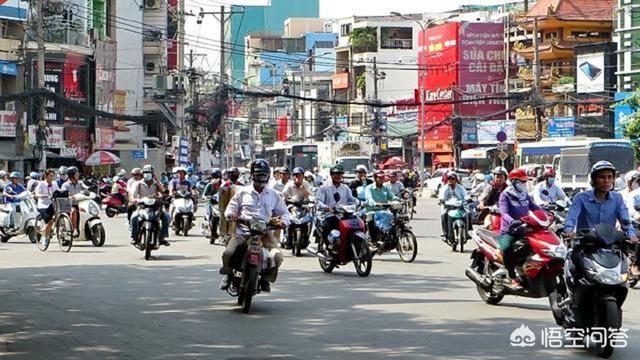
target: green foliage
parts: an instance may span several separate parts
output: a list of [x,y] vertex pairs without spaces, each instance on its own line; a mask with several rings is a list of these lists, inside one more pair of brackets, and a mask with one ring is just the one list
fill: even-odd
[[[637,89],[631,96],[620,102],[616,105],[628,105],[635,112],[627,117],[626,121],[622,124],[623,128],[623,132],[624,136],[632,141],[635,152],[636,159],[640,161],[640,144],[637,139],[640,139],[640,93]],[[612,107],[616,107],[615,103]]]
[[367,27],[363,28],[359,28],[355,29],[350,33],[349,38],[350,45],[356,53],[361,52],[373,52],[377,51],[377,29],[372,27]]
[[356,81],[356,88],[360,90],[364,90],[366,87],[366,73],[364,72],[357,76]]
[[570,76],[561,76],[556,82],[557,85],[564,85],[571,84],[575,84],[575,80],[574,77]]

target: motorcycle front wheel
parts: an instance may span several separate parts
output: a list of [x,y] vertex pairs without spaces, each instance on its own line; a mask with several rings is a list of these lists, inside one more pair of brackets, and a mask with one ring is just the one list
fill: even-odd
[[366,277],[370,274],[372,267],[372,257],[370,254],[370,250],[365,242],[361,242],[357,245],[355,245],[356,252],[355,257],[353,261],[357,274],[361,277]]
[[297,257],[301,257],[301,247],[300,247],[303,240],[302,237],[302,230],[300,229],[296,229],[294,233],[294,238],[292,242],[292,254]]
[[417,248],[418,250],[417,241],[415,235],[409,229],[405,229],[400,232],[400,235],[397,244],[397,250],[400,257],[402,261],[406,263],[410,263],[414,261],[417,255]]
[[151,256],[152,246],[152,236],[153,236],[150,230],[147,230],[143,232],[143,241],[145,252],[145,260],[149,260]]
[[[321,269],[326,273],[330,273],[334,270],[335,266],[333,262],[319,257],[320,258],[318,258]],[[322,246],[319,246],[318,253],[327,256],[328,252],[321,249]]]
[[245,286],[241,291],[244,291],[244,295],[242,301],[242,313],[249,313],[254,292],[257,287],[258,279],[259,275],[256,267],[252,266],[247,270],[246,277],[247,275]]
[[91,232],[92,236],[91,240],[92,244],[96,247],[100,247],[104,246],[106,234],[105,236],[105,230],[102,224],[97,224],[91,228]]
[[610,301],[604,301],[599,304],[598,323],[598,327],[604,330],[602,335],[602,339],[605,339],[605,347],[600,344],[596,344],[596,352],[599,357],[605,358],[609,358],[612,354],[614,350],[610,341],[606,341],[607,337],[607,329],[619,329],[621,326],[621,311],[618,307],[617,303],[614,301],[608,300]]

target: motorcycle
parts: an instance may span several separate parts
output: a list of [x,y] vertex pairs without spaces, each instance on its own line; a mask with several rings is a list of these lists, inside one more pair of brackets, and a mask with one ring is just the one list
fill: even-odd
[[139,200],[137,204],[138,208],[137,210],[139,219],[139,238],[136,247],[145,253],[145,260],[150,260],[151,252],[160,248],[160,239],[162,227],[163,204],[160,199],[146,197]]
[[172,226],[176,235],[183,234],[183,236],[188,236],[189,230],[193,227],[194,213],[194,204],[192,198],[192,194],[186,190],[180,190],[175,193],[171,205],[171,212]]
[[128,201],[125,195],[124,202],[119,196],[115,196],[115,194],[110,194],[101,201],[105,206],[105,213],[109,218],[113,218],[115,216],[119,214],[127,213],[128,207]]
[[104,245],[106,236],[104,227],[100,218],[100,208],[97,202],[96,203],[97,194],[89,191],[82,192],[72,196],[73,204],[78,206],[79,211],[78,232],[78,237],[73,240],[82,241],[91,241],[94,246],[101,247]]
[[403,212],[404,204],[401,202],[386,203],[376,204],[377,207],[383,208],[383,210],[376,211],[372,214],[374,222],[378,230],[379,234],[377,239],[370,239],[374,244],[374,252],[380,255],[395,249],[403,262],[410,263],[414,261],[417,255],[417,240],[409,225],[409,215]]
[[[38,232],[36,228],[36,219],[39,214],[36,204],[30,192],[24,191],[15,197],[20,202],[15,208],[10,204],[5,204],[0,207],[0,235],[0,242],[5,243],[11,238],[23,234],[28,236],[31,243],[36,243],[38,239]],[[13,214],[15,223],[14,227],[9,227],[9,219]]]
[[248,313],[250,309],[253,297],[261,292],[260,285],[260,278],[267,272],[272,270],[276,267],[275,256],[278,250],[274,250],[270,251],[263,247],[261,241],[263,236],[270,230],[276,229],[271,223],[263,220],[258,220],[238,219],[237,225],[246,227],[250,231],[250,235],[245,242],[237,248],[229,263],[234,270],[227,291],[230,296],[237,297],[237,302],[242,308],[242,313]]
[[628,264],[625,254],[628,247],[625,234],[606,224],[601,224],[590,230],[579,230],[570,254],[566,259],[562,282],[553,296],[551,308],[557,324],[565,328],[582,329],[585,336],[583,342],[588,348],[596,352],[600,357],[607,358],[615,351],[611,341],[611,331],[616,331],[622,327],[622,306],[627,296]]
[[288,227],[286,233],[286,240],[288,245],[290,245],[293,255],[297,257],[301,257],[301,251],[307,248],[311,232],[314,204],[308,200],[294,198],[293,200],[286,202],[289,206],[289,210],[292,216],[292,222]]
[[310,249],[306,250],[314,256],[318,257],[320,266],[324,272],[331,273],[334,269],[352,262],[358,275],[362,277],[368,276],[371,271],[373,254],[370,248],[370,243],[365,232],[365,225],[363,220],[357,216],[357,206],[354,204],[339,204],[340,195],[335,192],[334,197],[337,204],[333,210],[339,220],[339,230],[332,230],[325,242],[322,235],[323,231],[319,223],[317,223],[315,234],[318,245],[317,252]]
[[468,220],[469,209],[466,201],[455,198],[452,198],[443,203],[447,212],[449,223],[449,234],[446,234],[446,243],[451,246],[452,250],[455,252],[459,245],[460,254],[464,252],[464,246],[469,238],[469,218]]
[[564,223],[566,222],[567,214],[571,204],[571,201],[559,200],[553,203],[543,206],[542,208],[553,215],[554,221],[550,228],[556,235],[564,241],[566,246],[569,247],[571,246],[570,241],[564,238],[563,232],[564,230]]
[[415,189],[411,188],[406,188],[401,192],[400,196],[403,201],[403,212],[408,215],[410,219],[413,219],[415,213],[414,206]]
[[210,239],[210,244],[215,244],[219,236],[218,232],[220,220],[220,211],[219,206],[218,195],[216,195],[207,197],[206,200],[205,213],[203,222],[201,224],[201,233],[205,238]]
[[567,251],[561,240],[549,228],[553,219],[543,211],[537,210],[521,218],[522,224],[516,231],[524,232],[524,236],[513,244],[513,254],[516,272],[522,277],[522,289],[514,289],[508,286],[510,282],[503,260],[503,254],[498,241],[499,234],[485,229],[477,229],[470,232],[472,238],[478,247],[471,254],[472,263],[465,271],[466,276],[476,284],[478,293],[484,302],[494,305],[499,303],[505,295],[512,295],[535,298],[546,297],[551,301],[551,295],[555,290],[562,273],[564,261]]

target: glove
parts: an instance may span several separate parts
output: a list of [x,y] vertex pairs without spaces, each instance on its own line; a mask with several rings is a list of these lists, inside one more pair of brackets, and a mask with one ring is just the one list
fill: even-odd
[[513,220],[510,225],[511,228],[515,228],[521,226],[523,224],[522,221],[518,220]]

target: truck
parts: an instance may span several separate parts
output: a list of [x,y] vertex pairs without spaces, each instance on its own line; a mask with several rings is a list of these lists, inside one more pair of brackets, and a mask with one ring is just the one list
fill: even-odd
[[328,178],[330,168],[336,164],[340,164],[345,168],[344,182],[348,183],[356,178],[355,169],[358,165],[365,165],[369,171],[373,171],[373,163],[371,159],[372,151],[372,143],[364,141],[328,141],[315,143],[318,147],[318,165],[320,173],[323,177]]

